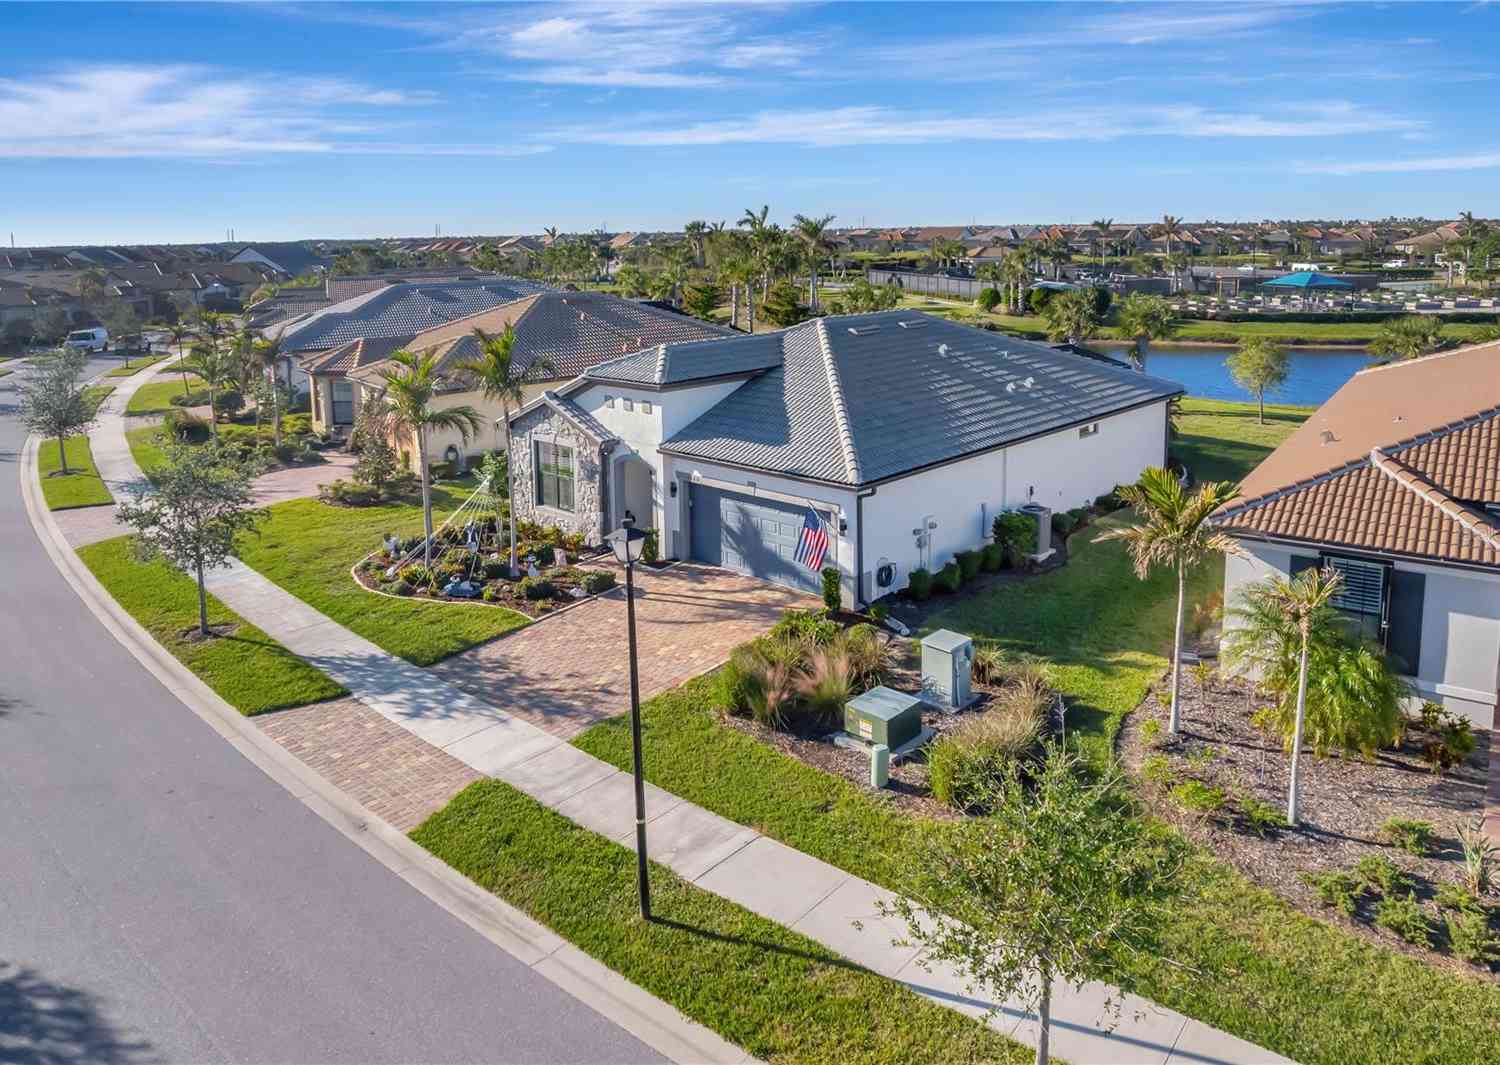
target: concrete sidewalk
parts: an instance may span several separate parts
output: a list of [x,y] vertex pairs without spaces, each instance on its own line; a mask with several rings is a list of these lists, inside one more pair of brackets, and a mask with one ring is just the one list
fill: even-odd
[[[500,779],[587,828],[628,846],[635,828],[631,776],[567,744],[564,740],[388,653],[330,619],[237,560],[208,577],[209,590],[234,611],[347,688],[359,702],[476,771]],[[899,981],[940,1004],[976,1017],[987,1015],[991,1026],[1025,1044],[1035,1044],[1037,1019],[1013,1003],[991,1003],[969,992],[956,970],[939,964],[928,970],[917,950],[892,945],[905,929],[878,917],[877,901],[892,898],[884,889],[649,785],[646,794],[650,856],[686,880],[796,930],[877,973]],[[1058,984],[1053,991],[1052,1053],[1077,1065],[1094,1062],[1114,1065],[1200,1063],[1270,1063],[1288,1060],[1143,999],[1099,985],[1075,989]],[[1110,999],[1120,1003],[1118,1026],[1106,1030],[1113,1016],[1105,1005]],[[130,475],[117,464],[116,475]]]

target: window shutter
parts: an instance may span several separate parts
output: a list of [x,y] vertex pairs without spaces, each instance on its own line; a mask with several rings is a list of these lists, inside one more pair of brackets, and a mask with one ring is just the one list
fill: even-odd
[[1388,569],[1384,564],[1353,559],[1331,557],[1326,560],[1342,578],[1339,589],[1332,599],[1332,605],[1338,609],[1369,615],[1383,615],[1385,606],[1385,580]]
[[1319,568],[1320,560],[1317,556],[1301,555],[1293,554],[1290,560],[1290,576],[1294,577],[1306,569]]
[[1390,572],[1391,592],[1387,652],[1398,660],[1398,667],[1404,675],[1415,676],[1420,668],[1421,637],[1425,591],[1425,574],[1397,569]]

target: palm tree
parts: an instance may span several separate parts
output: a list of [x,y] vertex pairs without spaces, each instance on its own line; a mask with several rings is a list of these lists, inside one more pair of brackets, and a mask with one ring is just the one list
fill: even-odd
[[[524,385],[526,380],[552,372],[551,363],[543,357],[524,368],[516,368],[513,351],[517,335],[512,324],[508,324],[497,336],[478,328],[472,332],[480,350],[480,357],[459,363],[455,369],[475,375],[479,389],[485,397],[500,404],[504,429],[504,445],[507,457],[507,471],[513,468],[509,415],[512,404],[519,406],[524,403]],[[517,569],[517,538],[513,501],[509,508],[509,563],[512,573]],[[507,498],[513,500],[511,485],[507,483]]]
[[1175,332],[1176,322],[1169,304],[1162,296],[1133,291],[1122,302],[1119,308],[1117,322],[1121,335],[1131,337],[1134,343],[1130,353],[1131,363],[1138,371],[1145,372],[1147,348],[1151,342],[1167,338]]
[[216,395],[235,379],[239,364],[237,353],[217,339],[212,338],[195,345],[187,359],[182,361],[187,370],[201,378],[205,382],[209,395],[211,431],[216,441],[218,437],[218,413],[215,402]]
[[1075,345],[1094,336],[1100,325],[1093,292],[1089,290],[1072,290],[1057,294],[1047,303],[1044,313],[1048,323],[1048,335],[1053,341],[1064,340],[1070,345]]
[[694,220],[687,223],[684,231],[686,239],[693,249],[695,265],[702,268],[705,264],[705,250],[708,225],[704,220]]
[[1337,623],[1330,603],[1340,586],[1340,575],[1333,568],[1305,570],[1291,579],[1275,575],[1246,589],[1244,606],[1234,612],[1242,623],[1233,633],[1228,644],[1232,659],[1244,662],[1287,658],[1289,638],[1298,639],[1298,677],[1286,821],[1294,828],[1299,824],[1299,763],[1306,721],[1310,647],[1317,632],[1326,631]]
[[[1181,231],[1180,218],[1169,215],[1164,215],[1163,220],[1157,228],[1158,235],[1166,239],[1166,256],[1170,265],[1173,250],[1172,242]],[[1176,292],[1176,274],[1174,269],[1170,274],[1169,291]]]
[[1113,218],[1096,219],[1092,224],[1099,232],[1099,239],[1100,263],[1101,269],[1104,267],[1110,232],[1113,226]]
[[1157,565],[1169,565],[1176,569],[1177,595],[1173,650],[1169,731],[1175,735],[1180,725],[1179,687],[1180,683],[1186,570],[1208,553],[1240,554],[1240,549],[1233,539],[1209,523],[1210,515],[1237,495],[1237,486],[1229,482],[1206,482],[1190,494],[1173,472],[1157,466],[1146,469],[1137,484],[1119,489],[1120,498],[1135,509],[1140,524],[1114,528],[1095,538],[1095,542],[1121,539],[1132,558],[1137,576],[1144,581]]
[[1006,286],[1007,303],[1013,313],[1024,315],[1026,310],[1025,299],[1026,286],[1032,277],[1032,271],[1025,252],[1018,248],[1007,253],[1001,263],[1001,274]]
[[799,213],[794,216],[794,232],[804,247],[810,271],[809,288],[809,306],[812,313],[816,314],[818,310],[818,291],[817,287],[819,259],[830,251],[832,246],[826,234],[827,227],[834,219],[834,215],[830,214],[817,218],[806,216]]
[[1444,324],[1437,315],[1408,315],[1387,320],[1382,324],[1376,337],[1369,345],[1370,354],[1389,359],[1412,359],[1434,352],[1442,345]]
[[279,406],[279,379],[277,368],[281,353],[280,339],[259,339],[254,342],[252,351],[263,373],[270,378],[271,411],[273,431],[273,445],[279,449],[281,443],[281,428]]
[[184,342],[191,333],[191,329],[179,317],[177,321],[170,323],[165,327],[169,337],[169,344],[176,346],[179,358],[179,367],[182,373],[184,393],[188,392],[187,369],[181,365],[185,355]]
[[395,431],[415,437],[422,496],[424,527],[424,565],[430,567],[433,532],[429,472],[427,458],[427,437],[430,430],[456,430],[465,443],[481,428],[481,418],[471,406],[465,405],[439,409],[432,406],[439,380],[436,354],[431,352],[420,355],[402,349],[393,352],[389,359],[394,365],[378,371],[385,385],[381,411]]

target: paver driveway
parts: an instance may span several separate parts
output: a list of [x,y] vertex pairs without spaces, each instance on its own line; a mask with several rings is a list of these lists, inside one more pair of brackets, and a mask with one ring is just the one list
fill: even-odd
[[[556,735],[569,739],[597,721],[629,711],[629,683],[625,602],[622,588],[430,667],[445,680]],[[716,568],[684,563],[662,570],[637,569],[636,602],[641,695],[644,700],[721,664],[734,646],[763,633],[788,607],[806,608],[820,605],[812,596]]]

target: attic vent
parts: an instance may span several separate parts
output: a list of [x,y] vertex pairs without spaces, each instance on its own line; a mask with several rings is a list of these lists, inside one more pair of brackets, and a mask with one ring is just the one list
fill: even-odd
[[853,335],[860,336],[872,334],[878,332],[880,328],[878,325],[868,325],[864,326],[852,326],[848,327],[848,332]]
[[1014,380],[1007,383],[1005,389],[1007,393],[1014,393],[1018,383]]
[[907,329],[914,329],[924,327],[926,323],[920,319],[913,319],[911,320],[899,320],[897,324],[902,328]]
[[938,348],[938,353],[941,355],[946,355],[949,350],[947,343],[941,343]]
[[1337,438],[1335,434],[1329,430],[1324,430],[1320,432],[1321,443],[1325,446],[1334,442],[1336,442]]
[[1033,376],[1029,376],[1022,381],[1022,386],[1029,390],[1035,388],[1035,380]]

